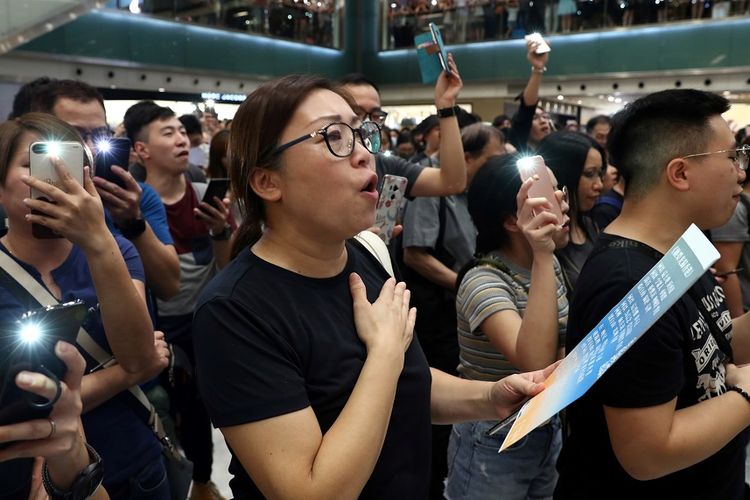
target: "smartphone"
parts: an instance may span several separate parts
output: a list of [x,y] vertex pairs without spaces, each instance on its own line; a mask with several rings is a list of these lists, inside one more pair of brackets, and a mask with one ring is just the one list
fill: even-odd
[[[35,142],[30,145],[30,175],[36,178],[53,185],[60,189],[65,190],[60,181],[58,175],[50,158],[56,156],[62,161],[74,179],[82,185],[83,181],[84,155],[84,146],[78,142],[66,142],[49,141],[45,142]],[[63,238],[60,234],[44,226],[37,224],[32,224],[32,236],[42,239],[57,238]],[[32,187],[30,195],[31,199],[40,199],[50,201],[40,192]],[[38,210],[31,213],[39,214]]]
[[[549,171],[542,156],[535,156],[522,158],[517,161],[517,167],[519,171],[522,182],[535,175],[539,177],[534,181],[528,192],[529,198],[538,197],[546,198],[552,206],[550,211],[555,214],[558,220],[558,224],[562,224],[564,218],[561,208],[555,195],[555,188],[552,183]],[[533,212],[536,215],[538,211]]]
[[450,74],[451,72],[450,68],[448,64],[447,53],[445,49],[442,37],[439,28],[433,22],[429,23],[429,28],[433,41],[437,47],[437,55],[441,66],[443,70]]
[[487,436],[492,436],[514,423],[520,413],[520,411],[523,406],[521,406],[512,413],[507,417],[489,429],[485,434]]
[[380,237],[387,245],[390,241],[392,236],[394,226],[400,218],[401,210],[404,200],[405,192],[408,182],[407,178],[391,175],[385,175],[383,184],[376,207],[376,213],[375,226],[380,229]]
[[19,319],[8,319],[0,323],[0,352],[4,353],[0,360],[0,422],[0,426],[45,417],[49,414],[54,403],[29,392],[21,390],[15,383],[16,375],[23,370],[41,373],[58,382],[63,379],[67,370],[66,365],[55,355],[54,348],[59,339],[74,345],[79,330],[89,310],[83,301],[77,301],[51,306],[27,312]]
[[540,33],[532,33],[524,37],[526,41],[536,42],[538,45],[534,52],[537,54],[542,54],[550,52],[551,50],[550,46],[545,41]]
[[230,183],[229,178],[211,178],[208,184],[205,192],[202,201],[209,204],[215,208],[218,208],[216,203],[213,198],[216,197],[223,200],[229,187]]
[[128,166],[131,147],[131,141],[127,138],[120,137],[116,138],[108,138],[99,140],[96,145],[95,168],[95,175],[115,184],[126,190],[125,182],[116,174],[112,170],[112,166],[115,165],[127,170]]

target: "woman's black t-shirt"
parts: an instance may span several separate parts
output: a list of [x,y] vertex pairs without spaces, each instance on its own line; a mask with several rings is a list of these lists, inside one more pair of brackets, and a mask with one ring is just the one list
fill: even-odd
[[[269,418],[312,407],[323,433],[331,427],[347,402],[366,359],[366,349],[356,333],[348,277],[351,272],[359,273],[365,284],[369,301],[374,302],[389,275],[363,248],[347,243],[348,261],[344,270],[336,277],[321,279],[308,278],[271,264],[246,249],[207,286],[198,303],[193,328],[199,390],[214,425],[220,427],[239,425]],[[377,464],[362,493],[363,498],[427,498],[430,463],[430,371],[415,336],[406,354],[404,368],[400,376],[386,438]],[[263,498],[234,453],[229,470],[234,476],[230,483],[235,499]]]

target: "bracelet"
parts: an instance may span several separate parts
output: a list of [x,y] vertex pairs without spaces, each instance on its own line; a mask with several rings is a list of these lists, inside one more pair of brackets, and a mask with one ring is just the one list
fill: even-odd
[[746,391],[741,388],[737,386],[732,385],[728,385],[730,386],[727,386],[727,391],[733,391],[739,393],[749,404],[750,402],[750,395]]
[[547,70],[546,66],[541,66],[543,67],[539,68],[532,66],[531,69],[532,73],[541,73],[539,74],[546,72]]

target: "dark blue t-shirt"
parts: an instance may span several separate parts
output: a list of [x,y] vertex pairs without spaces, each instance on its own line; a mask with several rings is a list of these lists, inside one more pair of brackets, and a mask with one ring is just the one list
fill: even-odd
[[[135,413],[132,397],[125,391],[81,416],[87,440],[103,458],[105,476],[104,485],[115,484],[125,480],[153,461],[160,459],[161,446],[155,436],[142,417]],[[94,340],[104,349],[111,352],[107,342],[92,278],[84,254],[80,248],[74,245],[68,257],[58,268],[52,271],[52,275],[62,294],[61,303],[80,299],[90,308],[84,323],[84,327]],[[10,316],[18,317],[27,310],[40,307],[37,303],[22,302],[7,289],[0,287],[0,317],[6,318]],[[140,257],[131,243],[120,236],[115,237],[132,279],[144,281],[145,277]],[[14,258],[19,264],[44,286],[40,275],[33,267]],[[87,362],[87,371],[99,364],[79,347]],[[0,249],[10,255],[6,248],[0,243]]]
[[[274,417],[311,407],[323,433],[327,432],[344,408],[357,381],[367,356],[366,347],[358,337],[354,321],[348,275],[357,272],[366,284],[368,300],[375,302],[388,275],[366,250],[347,244],[348,261],[344,270],[334,277],[322,279],[308,278],[266,262],[246,249],[210,282],[199,300],[193,324],[198,387],[214,425],[218,427],[240,425]],[[406,353],[403,370],[399,378],[388,431],[376,466],[359,498],[427,498],[431,451],[430,404],[431,375],[423,353],[415,337]],[[230,484],[236,500],[263,498],[234,454],[229,469],[234,476]]]

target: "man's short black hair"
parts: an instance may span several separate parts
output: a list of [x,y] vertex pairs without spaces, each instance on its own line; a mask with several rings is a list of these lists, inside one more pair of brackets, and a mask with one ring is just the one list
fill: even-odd
[[649,192],[657,183],[666,165],[673,159],[704,151],[711,137],[708,121],[715,116],[719,116],[730,108],[730,102],[723,97],[713,93],[689,89],[673,89],[650,94],[631,103],[612,117],[612,128],[608,138],[608,149],[612,163],[623,176],[626,184],[626,196],[640,198]]
[[199,119],[195,115],[191,114],[186,114],[179,117],[179,121],[181,122],[185,129],[187,135],[201,134],[203,133],[202,126]]
[[610,117],[606,115],[597,115],[588,120],[586,124],[586,131],[589,135],[592,134],[593,130],[596,125],[602,124],[606,124],[611,126],[611,121],[612,121]]
[[361,73],[351,73],[341,77],[338,81],[339,86],[350,85],[368,85],[372,87],[380,94],[379,86],[371,79],[365,75]]
[[96,88],[84,82],[75,80],[53,80],[37,89],[31,100],[31,111],[53,114],[53,108],[59,99],[65,98],[80,102],[87,103],[95,100],[105,109],[103,96]]
[[126,112],[124,116],[123,123],[128,137],[134,145],[137,140],[144,141],[143,132],[153,121],[168,119],[175,116],[174,111],[170,108],[160,106],[149,100],[145,100],[137,103],[130,107]]
[[46,85],[53,81],[48,77],[41,77],[27,83],[20,87],[14,98],[11,112],[8,116],[8,120],[19,117],[27,113],[31,112],[31,108],[32,100],[37,92]]

